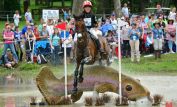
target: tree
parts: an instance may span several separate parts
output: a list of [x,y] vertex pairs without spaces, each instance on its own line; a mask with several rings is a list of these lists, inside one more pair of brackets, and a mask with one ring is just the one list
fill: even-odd
[[121,4],[120,0],[114,0],[114,10],[118,18],[119,17],[121,16]]
[[79,15],[79,13],[81,13],[83,9],[82,8],[82,3],[86,0],[73,0],[72,13],[74,15]]
[[20,10],[20,0],[3,0],[4,2],[4,10],[12,11],[19,10]]

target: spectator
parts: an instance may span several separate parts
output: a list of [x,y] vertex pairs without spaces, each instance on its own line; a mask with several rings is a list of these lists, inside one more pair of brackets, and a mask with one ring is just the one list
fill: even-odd
[[10,49],[7,49],[7,51],[6,56],[5,54],[3,61],[4,59],[4,63],[5,67],[12,69],[17,63],[16,63],[15,59],[14,59]]
[[27,59],[26,59],[28,63],[31,63],[32,59],[33,54],[32,56],[33,52],[32,54],[33,51],[34,45],[35,36],[32,30],[32,27],[31,26],[27,26],[27,32],[25,33],[26,41],[25,45],[26,47],[26,53]]
[[113,26],[110,24],[110,20],[106,20],[105,24],[103,24],[100,28],[101,32],[102,30],[103,36],[106,36],[108,31],[111,30],[112,31],[113,30]]
[[144,36],[143,33],[143,27],[141,25],[141,18],[138,18],[136,22],[137,29],[138,29],[140,33],[139,40],[139,49],[141,53],[144,53],[145,49],[145,43],[143,39],[144,39],[143,36]]
[[152,34],[151,30],[148,30],[147,33],[146,44],[145,42],[146,51],[148,54],[152,54],[153,52],[153,43],[154,43]]
[[47,30],[49,34],[49,36],[53,35],[54,31],[54,21],[52,19],[48,19],[47,26]]
[[110,20],[111,24],[113,27],[114,34],[116,32],[117,28],[118,24],[117,26],[118,23],[116,19],[115,14],[112,14]]
[[28,8],[26,13],[25,14],[25,18],[26,22],[32,23],[33,22],[32,15],[29,8]]
[[18,63],[18,57],[15,51],[14,42],[13,44],[14,40],[14,34],[11,30],[11,26],[7,25],[7,27],[5,31],[4,32],[3,38],[4,40],[4,47],[2,56],[4,57],[6,54],[7,49],[10,48],[11,52],[12,50],[13,56],[14,58],[16,63]]
[[153,34],[154,43],[154,47],[155,59],[160,58],[161,58],[162,43],[163,37],[163,31],[161,27],[161,24],[159,22],[155,22],[154,25],[154,29],[152,30]]
[[140,60],[139,43],[140,33],[140,32],[138,28],[137,29],[137,24],[136,23],[132,23],[131,25],[132,27],[129,31],[130,42],[131,52],[131,61],[134,62],[134,58],[136,54],[136,59],[138,63]]
[[62,9],[62,11],[64,15],[64,19],[65,21],[69,18],[69,14],[66,10]]
[[123,16],[126,18],[126,21],[129,17],[129,10],[126,3],[124,3],[124,7],[122,9]]
[[18,25],[15,29],[14,35],[15,37],[15,47],[17,55],[18,55],[19,61],[22,61],[23,55],[21,44],[22,36],[22,32],[20,31]]
[[137,23],[138,19],[138,16],[137,15],[133,15],[130,20],[130,24],[135,23]]
[[44,20],[42,17],[40,20],[40,24],[38,26],[38,31],[41,32],[42,32],[43,28]]
[[169,14],[168,18],[171,19],[175,20],[176,14],[176,8],[175,7],[173,8],[172,9]]
[[38,41],[40,40],[40,36],[37,24],[34,24],[34,34],[37,42]]
[[157,8],[156,12],[156,16],[159,17],[161,13],[162,15],[163,13],[163,12],[160,4],[157,4],[156,7]]
[[117,41],[118,42],[114,36],[112,31],[110,30],[109,30],[107,35],[106,36],[107,41],[110,46],[112,50],[112,57],[114,57],[115,53],[115,48],[119,45],[116,46]]
[[43,24],[43,29],[41,33],[40,31],[40,39],[41,37],[40,41],[47,41],[49,36],[49,33],[47,29],[47,25],[45,24]]
[[9,24],[10,23],[6,22],[4,27],[2,31],[3,36],[4,34],[5,30],[6,32],[7,27]]
[[174,24],[173,25],[174,21],[173,19],[169,19],[168,22],[168,24],[165,29],[166,33],[166,38],[168,41],[168,45],[169,51],[170,53],[174,53],[172,49],[173,47],[173,42],[174,44],[176,40],[175,36],[176,38],[176,28]]
[[150,19],[148,23],[149,28],[153,29],[154,27],[154,25],[152,24],[154,24],[156,20],[155,19],[155,15],[153,14],[151,14]]
[[64,31],[61,32],[60,37],[61,35],[62,45],[62,52],[64,52],[64,41],[66,43],[67,57],[68,62],[72,61],[70,59],[70,55],[72,47],[72,36],[69,32],[69,26],[67,26],[65,34],[66,35],[66,39],[64,36]]
[[130,48],[129,39],[130,41],[128,33],[129,29],[129,24],[128,24],[124,26],[123,25],[121,32],[121,37],[123,41],[122,48],[123,55],[124,57],[128,57],[130,54]]
[[26,61],[26,51],[25,46],[26,48],[25,43],[26,45],[26,39],[27,39],[25,35],[25,34],[27,31],[27,26],[30,26],[30,23],[28,22],[26,22],[26,24],[22,29],[22,37],[21,46],[23,53],[23,58],[22,59]]
[[147,35],[148,25],[149,24],[145,22],[145,16],[143,15],[142,14],[140,23],[139,26],[140,30],[141,28],[142,33],[140,43],[141,49],[139,49],[143,52],[147,51],[146,50],[145,46]]
[[19,26],[19,22],[21,17],[19,14],[19,12],[20,11],[16,10],[14,16],[13,17],[15,26]]
[[60,37],[58,36],[60,36],[58,28],[54,28],[54,32],[51,36],[50,34],[50,44],[52,51],[52,64],[56,66],[57,65],[60,63],[59,53],[60,51]]
[[161,27],[164,33],[164,30],[166,26],[165,22],[163,21],[163,17],[160,16],[158,19],[158,23],[159,22]]
[[15,32],[13,31],[15,31],[15,27],[14,23],[10,23],[11,29],[11,31]]

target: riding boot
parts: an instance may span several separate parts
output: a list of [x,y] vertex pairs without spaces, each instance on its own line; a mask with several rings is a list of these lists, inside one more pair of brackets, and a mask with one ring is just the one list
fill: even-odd
[[104,52],[102,48],[101,49],[101,45],[99,39],[95,39],[96,47],[99,52],[102,53]]

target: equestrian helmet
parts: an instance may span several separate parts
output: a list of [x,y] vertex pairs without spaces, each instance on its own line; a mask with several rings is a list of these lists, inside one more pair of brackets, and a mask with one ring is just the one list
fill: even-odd
[[83,8],[88,7],[92,7],[92,3],[89,1],[87,0],[83,2]]

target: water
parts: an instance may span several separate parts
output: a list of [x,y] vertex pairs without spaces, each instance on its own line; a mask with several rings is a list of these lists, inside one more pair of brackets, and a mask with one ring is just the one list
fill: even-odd
[[[33,78],[24,78],[14,75],[11,77],[7,76],[3,77],[0,77],[0,107],[39,107],[37,106],[30,106],[31,97],[37,97],[37,101],[39,102],[42,98],[42,96],[37,87],[36,88],[35,79]],[[175,105],[176,103],[175,103],[177,100],[177,76],[135,76],[135,78],[139,79],[143,85],[147,87],[150,91],[152,95],[155,94],[160,94],[164,96],[164,101],[169,101],[173,100]],[[87,92],[86,94],[85,92],[81,99],[76,103],[72,105],[66,106],[60,106],[63,107],[80,107],[84,106],[84,97],[87,96],[92,96],[92,94],[91,92]],[[129,107],[142,107],[142,104],[144,104],[143,107],[149,107],[149,105],[145,103],[142,103],[140,99],[139,102],[130,104]],[[104,106],[113,106],[114,99],[112,99],[112,103],[109,103]],[[57,106],[50,106],[53,107],[59,107]],[[164,105],[160,106],[163,107],[163,106]]]

